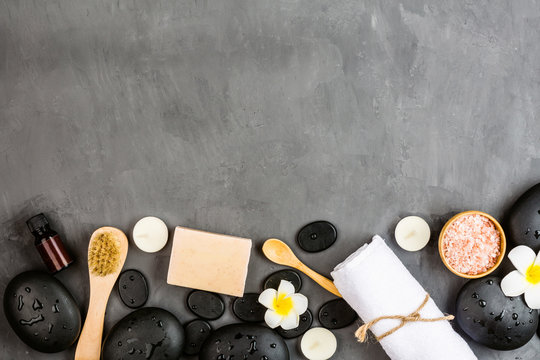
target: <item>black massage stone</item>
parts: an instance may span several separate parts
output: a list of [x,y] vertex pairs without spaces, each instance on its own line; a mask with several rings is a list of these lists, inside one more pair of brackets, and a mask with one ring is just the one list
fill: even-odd
[[264,289],[272,288],[277,290],[282,279],[291,282],[295,288],[295,292],[298,292],[301,288],[302,284],[302,280],[300,276],[297,272],[293,270],[285,269],[286,270],[281,270],[273,273],[267,277],[264,283]]
[[136,360],[149,359],[178,359],[181,354],[185,339],[184,330],[177,318],[169,312],[159,308],[148,307],[136,310],[126,316],[113,326],[104,341],[102,352],[102,358],[105,360],[128,359]]
[[334,225],[326,221],[317,221],[306,225],[297,233],[297,242],[302,249],[308,252],[319,252],[327,249],[334,244],[337,238],[337,231]]
[[146,280],[143,274],[137,270],[129,269],[131,270],[126,270],[121,273],[118,280],[118,293],[123,303],[130,308],[138,308],[144,305],[148,298],[148,288]]
[[234,300],[233,305],[233,312],[237,318],[243,321],[248,322],[260,322],[264,321],[264,316],[267,309],[261,304],[258,301],[259,294],[255,293],[246,293],[243,297],[239,297]]
[[199,354],[199,360],[259,360],[263,359],[274,360],[289,360],[289,352],[287,346],[282,338],[274,331],[268,327],[254,324],[232,324],[220,328],[213,332],[209,338],[205,341]]
[[510,241],[515,245],[526,245],[530,247],[537,253],[540,249],[540,184],[537,184],[525,192],[512,206],[505,219],[506,224],[505,229]]
[[456,319],[457,323],[465,333],[475,341],[490,348],[498,350],[513,350],[526,344],[534,335],[537,329],[539,318],[538,311],[528,308],[524,301],[522,296],[516,297],[506,297],[500,287],[500,277],[489,276],[481,279],[472,280],[466,283],[459,292],[456,303]]
[[203,320],[199,319],[195,319],[187,324],[185,327],[186,338],[186,342],[184,348],[184,353],[187,355],[197,355],[200,351],[202,345],[211,333],[212,329],[211,325],[207,322]]
[[285,330],[280,327],[276,328],[277,333],[286,339],[296,338],[304,334],[308,330],[309,330],[312,324],[313,320],[313,316],[309,308],[304,314],[300,315],[299,327],[289,330]]
[[339,329],[347,326],[353,323],[357,319],[357,315],[355,311],[349,306],[345,300],[341,299],[336,299],[328,302],[322,305],[319,311],[318,317],[320,322],[322,326],[328,329]]
[[200,290],[194,290],[188,295],[187,302],[188,308],[196,315],[204,319],[209,320],[215,320],[223,315],[225,309],[225,305],[223,301],[220,296],[214,293],[209,292]]
[[28,271],[18,275],[11,280],[5,289],[3,302],[5,316],[14,331],[22,341],[35,350],[47,353],[53,353],[65,350],[75,342],[81,329],[81,318],[79,309],[74,299],[61,282],[47,273],[35,271]]

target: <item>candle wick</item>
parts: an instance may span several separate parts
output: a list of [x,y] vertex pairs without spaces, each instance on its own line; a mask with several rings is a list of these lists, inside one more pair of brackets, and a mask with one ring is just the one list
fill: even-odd
[[413,229],[412,231],[408,233],[408,234],[404,237],[408,239],[409,238],[413,237],[416,233]]

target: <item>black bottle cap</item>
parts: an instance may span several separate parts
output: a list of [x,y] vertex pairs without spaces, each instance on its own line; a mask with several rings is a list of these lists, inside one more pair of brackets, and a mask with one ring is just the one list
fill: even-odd
[[38,231],[44,227],[49,225],[49,223],[47,219],[43,213],[34,216],[28,220],[27,219],[26,223],[30,231],[33,233]]

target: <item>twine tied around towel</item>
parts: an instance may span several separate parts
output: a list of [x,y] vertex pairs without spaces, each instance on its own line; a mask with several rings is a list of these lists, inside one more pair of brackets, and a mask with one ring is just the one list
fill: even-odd
[[401,320],[400,324],[392,329],[379,336],[376,336],[376,340],[379,341],[387,336],[391,335],[409,322],[433,322],[445,320],[453,320],[455,316],[451,315],[447,315],[442,317],[425,319],[421,317],[420,312],[427,303],[431,295],[426,294],[425,298],[421,305],[413,312],[408,315],[404,316],[402,315],[384,316],[379,317],[359,327],[355,333],[355,335],[359,342],[365,342],[367,338],[367,333],[371,326],[382,320],[388,319],[392,319]]

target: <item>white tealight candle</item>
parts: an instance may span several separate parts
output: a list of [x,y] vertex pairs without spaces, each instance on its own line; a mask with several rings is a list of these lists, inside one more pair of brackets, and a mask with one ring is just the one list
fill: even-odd
[[326,360],[332,357],[337,348],[337,340],[333,333],[325,328],[320,327],[316,327],[307,331],[302,337],[300,345],[303,355],[310,360]]
[[162,249],[166,245],[168,238],[168,229],[165,223],[160,218],[149,216],[141,219],[136,223],[133,229],[133,239],[137,247],[143,251],[150,253],[156,252]]
[[429,241],[430,237],[430,230],[429,226],[425,220],[417,216],[408,216],[399,221],[395,229],[395,237],[399,246],[405,250],[410,251],[417,251],[425,247]]

